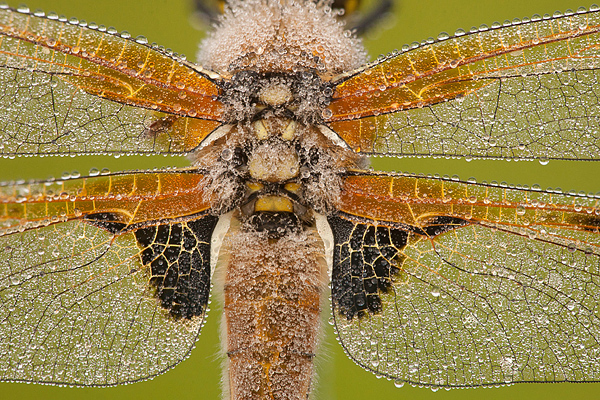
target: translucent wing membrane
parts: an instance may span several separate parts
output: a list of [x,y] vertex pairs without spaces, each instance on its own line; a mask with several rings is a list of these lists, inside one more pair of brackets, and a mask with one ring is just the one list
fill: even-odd
[[3,110],[0,120],[2,148],[0,153],[6,156],[30,154],[173,153],[185,153],[194,149],[207,134],[220,125],[221,104],[215,100],[219,88],[207,74],[199,68],[142,43],[100,30],[68,23],[62,20],[37,17],[10,9],[0,9],[0,106]]
[[136,173],[82,178],[65,181],[4,185],[0,194],[1,217],[0,244],[0,347],[0,380],[95,386],[107,386],[150,378],[172,367],[187,357],[197,338],[204,320],[210,288],[210,240],[217,218],[208,214],[206,204],[193,198],[202,198],[202,175],[187,171],[168,171],[157,173]]
[[354,149],[366,154],[449,156],[513,159],[565,159],[596,160],[600,159],[600,130],[597,114],[600,85],[600,12],[589,12],[556,17],[523,21],[448,39],[442,37],[436,42],[423,45],[405,53],[391,56],[340,79],[327,113],[329,125]]
[[600,321],[598,293],[600,289],[600,199],[591,195],[554,193],[525,188],[503,187],[407,175],[355,173],[347,176],[339,214],[329,218],[335,240],[332,292],[335,322],[342,346],[358,364],[374,372],[400,381],[433,386],[460,387],[521,382],[600,381],[597,363],[600,352]]

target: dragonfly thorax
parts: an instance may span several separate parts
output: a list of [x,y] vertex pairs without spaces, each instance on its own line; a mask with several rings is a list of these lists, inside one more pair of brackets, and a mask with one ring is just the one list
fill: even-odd
[[[362,160],[350,150],[341,148],[324,135],[318,126],[295,121],[286,117],[278,117],[273,113],[263,114],[264,118],[231,126],[227,134],[215,141],[218,146],[207,146],[198,157],[198,167],[207,170],[209,174],[213,210],[217,216],[233,210],[254,229],[268,232],[271,236],[280,235],[282,231],[299,231],[303,225],[312,224],[312,212],[325,213],[335,208],[341,192],[341,175],[344,171],[358,167]],[[277,88],[284,96],[286,91]]]
[[330,103],[333,91],[329,82],[323,80],[316,72],[309,70],[287,73],[258,73],[251,70],[237,72],[230,80],[225,81],[222,86],[222,92],[218,99],[224,104],[224,119],[230,123],[249,123],[272,116],[312,124],[321,122],[323,109]]
[[[249,218],[256,212],[292,212],[305,219],[306,209],[321,212],[333,209],[338,199],[340,191],[340,174],[346,170],[358,167],[362,160],[356,153],[340,144],[341,140],[335,140],[334,133],[323,126],[323,112],[331,100],[333,93],[331,83],[323,79],[316,71],[306,70],[295,72],[273,72],[259,73],[250,69],[238,72],[222,83],[219,100],[224,106],[224,119],[228,122],[213,136],[207,138],[208,145],[195,155],[199,167],[208,170],[211,176],[212,197],[216,200],[212,207],[218,215],[240,206],[244,215]],[[284,187],[288,184],[298,185],[293,192]],[[261,201],[264,196],[271,198],[275,196],[277,201]]]

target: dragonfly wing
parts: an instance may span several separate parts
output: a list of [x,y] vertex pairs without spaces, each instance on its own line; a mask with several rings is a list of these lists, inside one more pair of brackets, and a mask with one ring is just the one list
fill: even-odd
[[550,18],[527,19],[466,34],[423,44],[403,53],[387,57],[362,69],[338,78],[331,104],[324,114],[330,127],[355,150],[365,154],[383,154],[401,156],[432,156],[511,159],[539,159],[598,160],[600,156],[600,131],[596,119],[598,104],[600,49],[600,12],[586,12]]
[[121,37],[114,33],[47,17],[39,17],[9,9],[0,9],[0,98],[1,154],[5,156],[23,155],[90,154],[184,154],[193,150],[207,135],[221,124],[221,105],[215,98],[219,92],[216,80],[218,76],[137,40]]
[[[335,241],[332,280],[332,295],[335,323],[340,342],[351,358],[366,369],[400,382],[439,387],[464,387],[522,382],[599,381],[600,377],[596,364],[600,350],[600,322],[598,293],[600,289],[600,200],[595,196],[570,195],[404,175],[359,173],[347,177],[339,214],[328,217]],[[362,201],[368,197],[372,199],[371,205]]]
[[2,210],[0,281],[0,380],[90,386],[109,386],[149,379],[170,369],[188,356],[198,336],[205,317],[210,287],[210,238],[218,218],[209,214],[207,205],[201,202],[178,206],[193,197],[202,197],[201,175],[167,171],[159,173],[140,173],[82,178],[66,181],[4,186],[0,198]]

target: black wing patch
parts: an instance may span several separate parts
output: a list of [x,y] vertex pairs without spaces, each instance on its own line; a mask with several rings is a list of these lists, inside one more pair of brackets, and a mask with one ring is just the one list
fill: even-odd
[[327,217],[332,230],[334,241],[333,268],[332,273],[332,301],[334,309],[349,320],[355,317],[362,317],[367,313],[376,314],[380,312],[382,305],[380,297],[380,293],[387,293],[391,288],[394,276],[399,272],[404,259],[402,251],[406,246],[411,235],[419,235],[429,237],[433,237],[468,224],[468,222],[459,218],[444,216],[437,217],[425,222],[422,228],[406,226],[406,229],[392,228],[385,226],[356,222],[343,217],[341,213]]
[[112,234],[117,234],[127,228],[127,224],[120,222],[120,218],[119,214],[115,213],[107,212],[101,212],[99,213],[89,214],[85,216],[84,220],[99,228],[105,229]]
[[150,267],[151,271],[150,283],[156,288],[156,295],[165,309],[176,319],[182,318],[187,319],[201,315],[205,310],[209,300],[211,267],[210,266],[210,242],[218,217],[206,215],[198,219],[189,221],[152,226],[135,230],[135,237],[141,249],[141,260],[143,264]]
[[377,313],[381,311],[380,293],[385,293],[390,290],[392,283],[392,277],[400,271],[397,265],[401,265],[402,261],[400,252],[406,245],[409,233],[403,230],[354,222],[335,215],[327,218],[333,233],[335,245],[333,259],[332,284],[332,300],[334,309],[350,320],[355,316],[362,317],[366,312]]

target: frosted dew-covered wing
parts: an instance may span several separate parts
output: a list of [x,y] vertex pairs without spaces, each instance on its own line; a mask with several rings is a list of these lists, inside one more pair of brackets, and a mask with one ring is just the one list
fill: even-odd
[[192,150],[213,130],[221,124],[221,105],[215,98],[218,94],[217,75],[190,64],[156,47],[148,46],[143,38],[131,39],[101,27],[90,27],[75,20],[38,16],[3,7],[0,11],[0,139],[2,146],[0,154],[4,156],[54,154],[132,154],[155,153],[183,154]]
[[382,154],[402,156],[458,156],[471,158],[600,160],[599,94],[600,90],[600,11],[582,12],[520,20],[495,25],[450,37],[441,34],[438,40],[426,41],[400,54],[390,56],[338,79],[332,101],[324,113],[326,121],[353,149],[365,154]]
[[352,359],[367,370],[403,383],[441,387],[463,387],[523,382],[600,381],[600,199],[591,195],[553,193],[528,188],[502,187],[406,175],[356,173],[345,178],[345,194],[338,214],[329,218],[335,242],[332,279],[332,298],[335,325],[341,344]]
[[201,175],[177,171],[166,171],[159,173],[134,173],[25,184],[6,184],[0,188],[0,340],[0,381],[11,381],[94,386],[109,386],[151,378],[173,367],[188,356],[198,336],[206,314],[210,287],[210,238],[217,219],[207,213],[207,204],[192,199],[202,197]]

